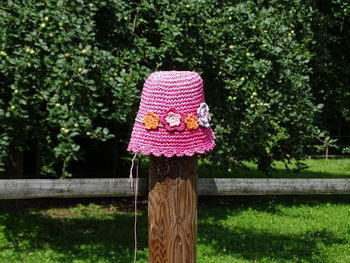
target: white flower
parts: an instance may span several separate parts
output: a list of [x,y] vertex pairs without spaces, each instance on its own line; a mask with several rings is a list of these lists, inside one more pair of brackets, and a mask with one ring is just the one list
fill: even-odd
[[207,104],[202,102],[197,110],[197,114],[200,127],[201,126],[207,128],[210,126],[209,123],[211,120],[211,118],[209,114],[209,108]]
[[179,114],[177,114],[173,112],[168,112],[167,117],[165,119],[167,123],[168,121],[169,125],[170,126],[172,127],[180,125],[181,117],[181,115]]

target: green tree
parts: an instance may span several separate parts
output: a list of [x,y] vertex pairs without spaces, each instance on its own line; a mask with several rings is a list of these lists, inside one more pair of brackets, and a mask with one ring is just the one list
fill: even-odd
[[[335,136],[344,135],[349,136],[345,128],[347,124],[350,130],[350,80],[349,76],[350,70],[350,52],[349,48],[350,42],[350,1],[334,0],[331,1],[318,1],[317,10],[314,19],[313,31],[315,32],[315,44],[313,48],[314,57],[311,64],[313,71],[310,78],[313,89],[314,97],[324,105],[322,112],[318,117],[318,123],[321,128],[328,131]],[[340,143],[347,143],[345,140]]]
[[132,68],[129,62],[141,59],[132,53],[116,55],[101,47],[96,35],[99,34],[97,22],[98,8],[94,3],[81,1],[8,1],[0,10],[1,61],[0,66],[0,126],[0,167],[3,167],[5,159],[11,146],[23,150],[33,139],[41,149],[42,173],[55,174],[55,168],[60,167],[59,175],[68,175],[66,168],[69,162],[78,159],[80,151],[79,138],[106,140],[114,136],[109,129],[115,127],[117,123],[125,123],[132,103],[137,96],[136,89],[137,81],[147,75],[147,71],[137,67]]
[[[49,0],[35,1],[14,0],[1,2],[0,12],[0,168],[4,166],[10,148],[25,149],[34,141],[41,150],[42,173],[69,176],[69,163],[83,157],[80,139],[104,141],[116,135],[122,146],[126,146],[130,133],[124,134],[124,130],[131,130],[143,82],[150,73],[157,70],[190,70],[198,72],[204,78],[206,98],[213,114],[212,125],[216,133],[218,146],[214,152],[206,157],[215,165],[226,166],[240,165],[243,159],[257,162],[262,170],[270,175],[272,160],[299,161],[305,154],[318,134],[314,119],[324,102],[313,90],[316,58],[323,45],[317,42],[315,20],[319,15],[315,1],[287,0],[232,1],[200,0],[161,1],[79,0]],[[339,1],[333,5],[344,5]]]

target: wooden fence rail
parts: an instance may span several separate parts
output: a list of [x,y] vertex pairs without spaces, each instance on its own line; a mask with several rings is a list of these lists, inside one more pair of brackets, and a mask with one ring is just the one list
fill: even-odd
[[[19,199],[42,198],[46,197],[55,198],[96,197],[130,196],[134,195],[134,189],[131,188],[127,178],[102,178],[98,179],[0,179],[0,199]],[[301,195],[324,194],[350,194],[350,179],[260,179],[256,178],[250,179],[236,178],[238,179],[203,178],[199,179],[198,192],[199,195]],[[148,191],[148,179],[142,178],[139,183],[139,195],[147,195]]]

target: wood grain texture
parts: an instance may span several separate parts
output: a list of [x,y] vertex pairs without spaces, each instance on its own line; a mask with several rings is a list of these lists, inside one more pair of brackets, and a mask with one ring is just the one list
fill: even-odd
[[176,157],[168,158],[151,156],[149,176],[149,204],[148,208],[149,238],[149,263],[192,263],[196,262],[196,246],[197,224],[197,191],[198,169],[198,160],[197,156],[189,157]]
[[[99,197],[116,196],[130,196],[134,195],[134,188],[130,186],[127,178],[103,178],[99,179],[4,179],[0,180],[0,199],[24,199],[48,197],[61,198]],[[139,185],[139,193],[147,194],[147,181],[143,180]]]
[[[127,178],[100,178],[98,179],[0,179],[0,199],[19,199],[42,198],[50,197],[55,198],[105,197],[130,196],[134,195],[134,188],[131,188]],[[350,179],[288,179],[240,178],[200,178],[198,185],[198,195],[302,195],[325,194],[350,194]],[[148,179],[142,177],[139,181],[139,194],[145,196],[148,192]]]
[[199,194],[202,195],[302,195],[325,194],[350,194],[350,179],[275,179],[253,178],[229,178],[225,179],[215,178],[204,178],[199,180]]

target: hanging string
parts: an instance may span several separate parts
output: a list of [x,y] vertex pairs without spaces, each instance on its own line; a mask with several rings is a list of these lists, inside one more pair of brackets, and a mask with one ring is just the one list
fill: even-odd
[[[134,258],[133,262],[136,263],[137,257],[137,203],[139,179],[138,171],[139,169],[139,160],[136,160],[136,174],[134,192],[135,193],[134,198]],[[137,155],[137,153],[135,153],[133,159],[132,157],[132,162],[130,170],[129,178],[128,182],[130,182],[130,186],[132,187],[134,186],[133,177],[133,168],[135,163],[135,159]]]
[[133,175],[132,175],[134,164],[135,159],[137,155],[137,153],[135,153],[133,158],[132,159],[132,164],[130,169],[129,178],[128,182],[130,183],[130,187],[133,187]]
[[135,192],[134,209],[134,263],[136,263],[137,253],[137,202],[138,192],[139,178],[138,171],[139,169],[138,164],[139,166],[139,160],[137,160],[136,163],[136,175]]

